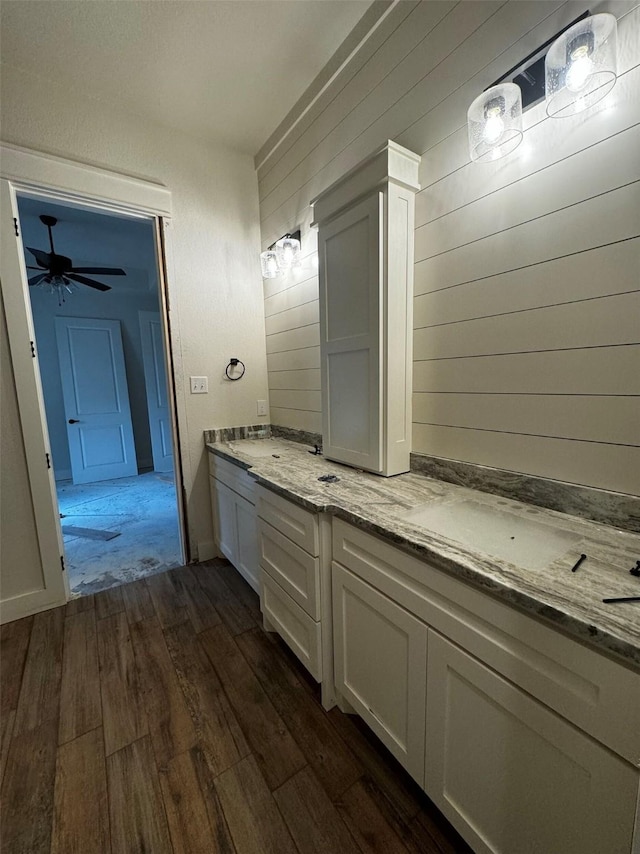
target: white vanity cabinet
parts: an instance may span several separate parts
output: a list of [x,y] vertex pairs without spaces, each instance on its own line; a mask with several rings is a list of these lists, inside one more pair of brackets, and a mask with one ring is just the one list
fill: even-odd
[[259,593],[259,568],[255,500],[255,481],[241,468],[221,458],[209,454],[210,488],[214,527],[214,535],[217,548],[232,564],[255,591]]
[[387,476],[409,471],[411,436],[411,400],[414,198],[418,185],[419,156],[390,141],[385,146],[323,192],[312,202],[318,233],[321,370],[323,427],[323,454],[328,458]]
[[639,784],[640,744],[640,674],[363,531],[335,518],[333,525],[333,592],[336,690],[368,723],[478,854],[631,854]]
[[315,680],[322,684],[322,705],[328,709],[334,705],[333,676],[333,652],[330,591],[330,521],[325,515],[312,512],[297,505],[261,486],[257,486],[257,524],[260,571],[260,598],[265,630],[277,632],[305,666]]

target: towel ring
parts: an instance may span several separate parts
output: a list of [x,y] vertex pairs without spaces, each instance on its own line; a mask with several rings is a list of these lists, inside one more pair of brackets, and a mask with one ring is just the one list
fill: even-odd
[[[240,360],[236,358],[231,358],[225,370],[225,374],[230,381],[236,381],[241,379],[244,375],[246,369],[244,363]],[[236,365],[241,365],[242,369],[242,373],[238,376],[230,376],[230,368],[238,366]]]

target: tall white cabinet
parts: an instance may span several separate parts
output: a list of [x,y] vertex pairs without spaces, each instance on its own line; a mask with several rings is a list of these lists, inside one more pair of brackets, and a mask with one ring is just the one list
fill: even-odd
[[391,141],[313,200],[314,223],[318,228],[323,439],[323,454],[328,458],[386,476],[408,471],[411,451],[412,333],[414,201],[418,183],[419,156]]

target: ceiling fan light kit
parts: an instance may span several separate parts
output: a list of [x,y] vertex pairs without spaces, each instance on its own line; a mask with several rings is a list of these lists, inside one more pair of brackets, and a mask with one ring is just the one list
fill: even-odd
[[50,252],[30,247],[25,247],[35,258],[38,267],[27,265],[27,270],[37,270],[38,274],[29,278],[28,283],[31,287],[38,287],[58,296],[58,304],[63,305],[67,294],[71,294],[77,289],[77,285],[81,284],[102,292],[111,290],[111,286],[86,277],[84,273],[103,275],[122,276],[127,275],[122,268],[99,267],[75,267],[71,258],[55,253],[52,229],[58,222],[57,217],[42,214],[39,219],[48,228],[50,247]]

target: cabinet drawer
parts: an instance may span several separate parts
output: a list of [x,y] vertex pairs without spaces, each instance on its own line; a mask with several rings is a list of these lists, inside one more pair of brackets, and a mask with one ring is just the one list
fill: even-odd
[[257,499],[258,516],[266,521],[315,558],[319,555],[319,543],[318,520],[317,515],[258,485],[256,493]]
[[573,640],[556,630],[485,594],[393,546],[338,519],[333,520],[333,558],[396,602],[479,658],[489,666],[634,764],[640,763],[640,729],[636,724],[640,698],[640,674]]
[[318,683],[322,681],[321,632],[321,625],[313,620],[267,573],[263,572],[260,575],[260,589],[261,609],[264,615]]
[[250,477],[246,470],[237,466],[222,458],[209,453],[209,474],[236,492],[241,495],[251,503],[255,505],[255,497],[256,483],[254,479]]
[[319,585],[319,559],[310,555],[304,550],[263,520],[259,518],[258,524],[259,558],[263,571],[267,572],[314,620],[320,620],[319,605],[320,596]]

